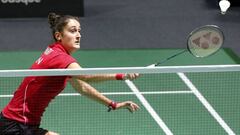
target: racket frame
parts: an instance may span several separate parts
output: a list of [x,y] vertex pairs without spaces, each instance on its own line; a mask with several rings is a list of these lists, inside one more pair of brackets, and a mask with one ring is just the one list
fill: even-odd
[[[201,26],[197,28],[192,31],[191,32],[188,36],[187,41],[187,48],[178,52],[175,54],[161,61],[151,65],[149,65],[149,67],[158,66],[175,57],[188,51],[191,54],[196,57],[200,57],[200,58],[207,57],[212,55],[219,51],[221,47],[224,43],[225,38],[223,33],[221,29],[218,26],[214,25],[203,25],[205,26]],[[206,28],[213,29],[218,32],[218,33],[222,38],[222,43],[221,43],[219,48],[217,50],[210,54],[206,56],[201,57],[201,56],[195,55],[191,50],[189,46],[189,41],[193,35],[197,32],[198,32],[203,29],[208,29]]]
[[[219,29],[221,28],[215,25],[205,25],[200,27],[199,27],[195,29],[188,35],[187,42],[187,49],[190,53],[191,54],[196,57],[198,57],[202,58],[207,57],[213,55],[219,51],[221,47],[224,43],[225,39],[225,37],[221,29]],[[206,56],[200,56],[193,53],[190,48],[189,41],[194,34],[204,29],[210,29],[216,31],[217,31],[217,33],[222,37],[221,41],[222,39],[222,42],[220,46],[217,50],[210,54]]]

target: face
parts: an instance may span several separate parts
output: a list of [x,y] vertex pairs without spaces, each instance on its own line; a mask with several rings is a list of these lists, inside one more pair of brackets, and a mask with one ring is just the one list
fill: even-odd
[[80,42],[81,36],[80,32],[81,28],[80,29],[80,24],[77,20],[73,19],[71,19],[67,22],[69,23],[64,27],[62,32],[56,32],[55,37],[56,35],[56,37],[59,41],[60,42],[61,42],[65,49],[70,53],[72,53],[79,49],[80,49]]

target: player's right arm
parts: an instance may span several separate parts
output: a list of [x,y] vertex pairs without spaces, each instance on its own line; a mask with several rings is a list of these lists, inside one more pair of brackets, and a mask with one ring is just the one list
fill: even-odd
[[[93,75],[82,75],[74,76],[80,79],[81,80],[88,82],[97,82],[111,80],[123,80],[127,79],[132,80],[137,78],[138,76],[139,78],[139,74],[135,73],[133,74],[109,74]],[[79,69],[82,67],[77,63],[71,63],[68,67],[68,69]]]

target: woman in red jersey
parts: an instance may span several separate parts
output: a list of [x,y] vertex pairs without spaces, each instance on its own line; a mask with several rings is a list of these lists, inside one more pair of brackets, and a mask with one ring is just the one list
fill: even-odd
[[[118,103],[111,100],[100,93],[86,82],[91,81],[119,80],[128,79],[134,79],[138,77],[138,74],[107,74],[109,75],[104,75],[86,76],[85,75],[68,77],[66,76],[48,77],[50,76],[36,77],[32,76],[24,78],[22,82],[15,92],[13,97],[6,107],[2,111],[0,117],[0,134],[3,135],[59,135],[57,133],[40,128],[41,118],[46,108],[53,98],[55,97],[65,88],[67,81],[81,94],[86,96],[104,105],[109,107],[110,110],[113,109],[127,108],[132,112],[139,109],[138,105],[131,101],[120,102]],[[77,61],[70,55],[80,48],[80,41],[81,37],[80,30],[81,30],[80,25],[79,18],[73,16],[65,15],[58,15],[54,13],[50,13],[48,17],[49,23],[51,27],[53,37],[56,42],[48,46],[47,48],[41,55],[33,64],[30,69],[72,69],[81,68]]]

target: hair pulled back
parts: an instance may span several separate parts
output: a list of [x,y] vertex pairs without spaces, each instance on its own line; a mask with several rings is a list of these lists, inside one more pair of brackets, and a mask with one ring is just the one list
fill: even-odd
[[55,13],[49,13],[48,18],[48,22],[50,25],[50,27],[52,31],[52,35],[55,41],[57,41],[57,40],[54,35],[56,31],[57,32],[62,32],[65,26],[66,26],[70,19],[74,19],[78,21],[79,23],[79,18],[74,16],[68,15],[59,15]]

